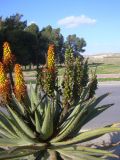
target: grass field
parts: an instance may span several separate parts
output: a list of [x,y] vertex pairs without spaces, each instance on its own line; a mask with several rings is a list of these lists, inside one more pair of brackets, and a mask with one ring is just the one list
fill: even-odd
[[[96,73],[97,75],[102,74],[120,74],[120,66],[118,63],[117,65],[113,64],[109,64],[97,63],[92,64],[94,63],[90,64],[89,65],[89,73],[91,73],[91,70],[94,71],[96,70]],[[35,81],[34,80],[36,76],[36,74],[37,74],[35,70],[30,71],[26,70],[28,71],[23,71],[23,73],[27,81],[28,84],[31,80],[34,84]],[[98,80],[99,81],[120,81],[120,78],[118,77],[113,76],[109,77],[105,77],[97,76],[99,77]],[[58,70],[58,74],[59,76],[63,76],[64,72],[65,67],[64,69],[64,67],[59,67]]]
[[98,64],[90,64],[89,67],[90,65],[90,70],[95,70],[96,68],[96,73],[99,74],[120,74],[120,65],[108,64],[100,64],[96,63]]
[[[120,74],[120,65],[108,64],[101,64],[95,63],[97,64],[89,64],[89,73],[92,69],[94,71],[96,68],[96,73],[99,74]],[[32,77],[36,76],[36,71],[23,71],[23,74],[26,76],[31,77],[32,75]],[[64,74],[64,67],[59,67],[58,69],[58,73],[60,76]]]
[[[89,72],[91,72],[91,70],[94,71],[96,70],[96,74],[120,74],[120,65],[108,64],[101,64],[95,63],[97,64],[89,64]],[[63,75],[64,71],[64,67],[60,68],[59,69],[58,72],[59,70],[59,75]]]

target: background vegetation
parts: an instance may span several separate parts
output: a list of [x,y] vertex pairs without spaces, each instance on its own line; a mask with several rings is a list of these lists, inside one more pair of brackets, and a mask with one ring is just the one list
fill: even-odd
[[45,63],[46,55],[48,47],[48,44],[53,43],[54,43],[55,47],[55,52],[57,55],[57,62],[60,63],[64,62],[64,58],[65,48],[69,45],[73,48],[74,54],[75,55],[76,55],[85,51],[84,47],[86,46],[86,42],[85,42],[84,38],[80,38],[75,35],[76,34],[70,35],[67,36],[66,41],[61,33],[60,28],[53,28],[49,25],[45,27],[40,30],[38,25],[34,23],[27,25],[27,20],[23,21],[22,20],[23,15],[22,15],[18,13],[14,15],[12,15],[4,19],[0,16],[0,56],[1,58],[2,50],[2,46],[4,41],[8,41],[11,45],[11,49],[16,58],[17,62],[21,64],[22,65],[28,65],[32,64],[34,65],[43,64]]

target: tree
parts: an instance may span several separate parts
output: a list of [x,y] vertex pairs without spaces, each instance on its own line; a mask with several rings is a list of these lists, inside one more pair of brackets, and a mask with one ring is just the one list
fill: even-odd
[[27,65],[32,63],[35,64],[36,64],[36,53],[37,55],[36,51],[37,43],[36,36],[30,33],[23,31],[13,31],[8,34],[8,41],[10,42],[13,53],[15,56],[18,64],[19,63],[23,65]]
[[54,29],[49,25],[48,26],[42,29],[39,34],[39,43],[41,55],[43,55],[45,57],[48,47],[49,44],[52,43],[55,45],[55,52],[57,55],[58,60],[59,58],[58,62],[61,58],[62,50],[64,42],[64,40],[63,36],[60,32],[60,28]]
[[0,60],[2,57],[3,49],[2,45],[3,47],[4,37],[4,36],[2,32],[0,32]]
[[33,34],[38,35],[39,31],[39,29],[38,25],[37,25],[34,23],[31,24],[24,29],[26,30],[24,31],[29,32]]
[[[37,37],[36,35],[32,33],[32,30],[28,32],[25,31],[25,29],[27,25],[27,21],[23,21],[21,20],[23,16],[23,15],[17,13],[17,14],[11,16],[4,19],[3,20],[1,16],[0,19],[0,43],[1,49],[4,41],[8,41],[11,45],[11,46],[13,53],[16,57],[17,62],[23,65],[27,65],[31,63],[32,63],[36,64],[36,60],[37,46],[38,45],[37,41]],[[33,28],[33,32],[39,32],[39,30],[38,26],[34,24],[34,25],[28,27],[29,29]]]
[[21,21],[21,20],[23,16],[24,15],[22,15],[18,13],[16,13],[16,14],[6,18],[6,19],[3,20],[3,29],[7,31],[20,30],[24,30],[24,29],[27,25],[27,21]]
[[74,54],[75,56],[79,55],[79,54],[84,52],[85,51],[84,47],[86,47],[86,40],[85,42],[84,38],[80,38],[75,35],[77,34],[72,34],[74,35],[69,35],[68,34],[67,39],[65,43],[65,46],[69,47],[67,46],[69,46],[73,48]]

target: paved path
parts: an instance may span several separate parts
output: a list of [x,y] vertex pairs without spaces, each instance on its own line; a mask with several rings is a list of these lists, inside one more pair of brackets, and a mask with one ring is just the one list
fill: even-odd
[[120,74],[98,74],[97,77],[100,78],[120,78]]
[[[120,82],[100,82],[98,86],[97,95],[100,95],[105,93],[106,92],[111,92],[111,95],[105,98],[101,103],[102,104],[114,103],[114,105],[110,108],[102,113],[96,118],[91,121],[83,127],[84,130],[88,129],[100,127],[111,124],[116,122],[120,122]],[[113,133],[107,134],[97,139],[92,141],[92,144],[102,145],[104,144],[108,145],[112,143],[116,144],[114,143],[120,142],[120,133],[116,132],[117,133]],[[116,146],[118,147],[111,147],[113,148],[109,149],[115,153],[120,156],[120,145]],[[108,158],[108,160],[120,160],[120,158],[116,159],[117,158]]]
[[116,122],[120,122],[120,82],[104,82],[106,83],[100,82],[98,86],[98,90],[96,92],[98,96],[103,94],[107,92],[108,92],[112,93],[102,101],[101,104],[109,104],[114,103],[114,105],[110,108],[102,113],[98,117],[94,119],[86,125],[85,126],[84,128],[93,128],[102,126],[112,123]]

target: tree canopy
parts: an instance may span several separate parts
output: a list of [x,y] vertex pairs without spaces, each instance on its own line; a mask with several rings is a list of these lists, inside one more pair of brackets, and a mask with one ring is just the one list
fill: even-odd
[[84,47],[86,47],[86,40],[85,42],[84,38],[80,38],[75,35],[77,34],[72,34],[74,35],[68,35],[67,38],[66,43],[65,41],[66,46],[71,46],[73,49],[75,55],[79,55],[79,54],[84,52],[85,51]]
[[60,28],[54,28],[50,25],[49,25],[45,27],[40,30],[38,25],[34,23],[27,25],[27,20],[22,21],[23,15],[21,14],[17,13],[11,16],[4,19],[3,19],[1,15],[0,20],[0,55],[2,52],[2,46],[4,41],[8,41],[11,45],[11,48],[16,57],[17,61],[18,62],[23,65],[31,64],[44,64],[46,60],[46,54],[48,47],[49,44],[53,43],[55,46],[55,51],[58,62],[59,63],[63,63],[64,61],[64,56],[66,48],[66,47],[71,46],[73,49],[75,57],[76,56],[85,51],[86,43],[86,41],[82,38],[76,36],[76,34],[70,35],[69,34],[65,41],[63,34],[62,36]]

